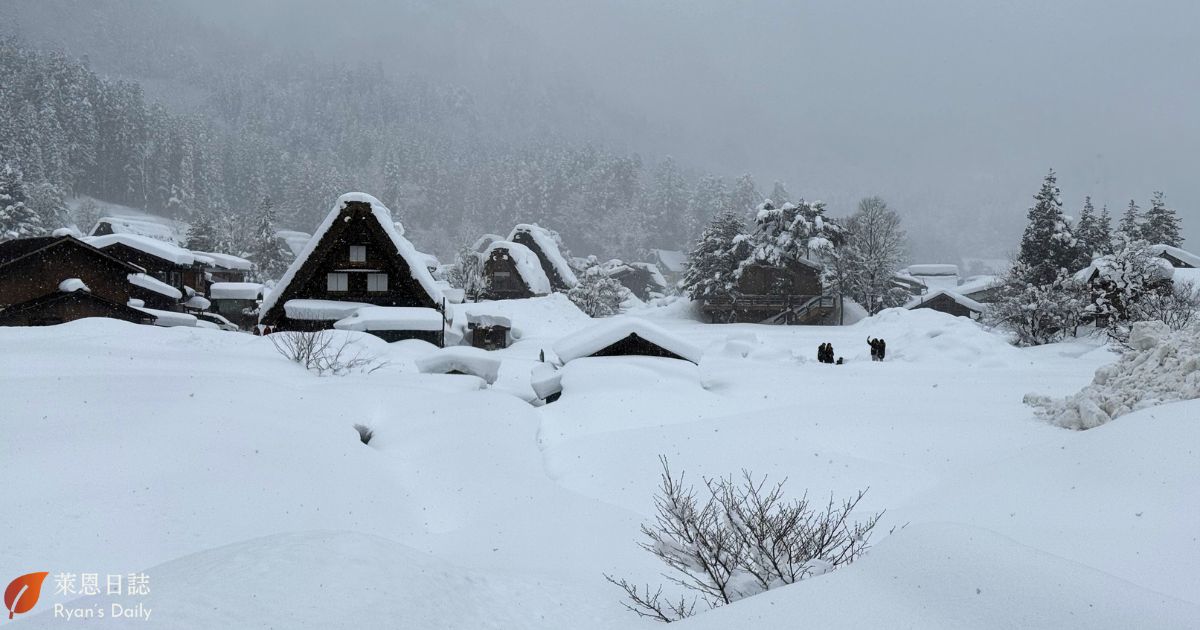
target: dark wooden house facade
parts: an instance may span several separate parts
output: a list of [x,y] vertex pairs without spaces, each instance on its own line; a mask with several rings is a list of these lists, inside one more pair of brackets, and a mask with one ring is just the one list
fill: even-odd
[[523,245],[505,241],[497,241],[492,244],[484,254],[483,272],[487,287],[483,295],[488,299],[496,300],[529,298],[549,294],[551,286],[543,268],[534,253]]
[[822,265],[806,260],[779,266],[760,264],[750,264],[743,267],[735,297],[708,298],[703,301],[703,309],[713,322],[804,324],[817,323],[834,311],[837,300],[825,294],[821,279]]
[[142,272],[141,268],[112,256],[70,236],[19,239],[0,243],[0,309],[59,292],[59,284],[70,278],[77,278],[87,285],[93,295],[122,304],[129,300],[132,288],[128,279],[129,275]]
[[[169,285],[186,294],[189,287],[199,294],[204,294],[208,284],[205,275],[205,270],[188,251],[167,243],[148,243],[150,247],[141,247],[138,240],[149,238],[129,235],[109,235],[104,237],[91,237],[90,242],[103,251],[115,257],[143,268],[147,274]],[[170,251],[177,255],[155,252],[159,248]]]
[[310,243],[284,275],[279,284],[264,300],[261,309],[260,323],[275,330],[315,330],[331,328],[341,316],[331,309],[329,313],[300,314],[294,309],[290,315],[287,308],[288,301],[299,300],[395,307],[425,307],[444,311],[443,298],[412,246],[390,225],[385,225],[373,208],[374,201],[363,195],[345,195],[314,235]]

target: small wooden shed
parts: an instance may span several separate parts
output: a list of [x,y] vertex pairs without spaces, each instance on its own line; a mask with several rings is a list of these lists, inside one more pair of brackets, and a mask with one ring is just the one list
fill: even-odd
[[926,308],[956,316],[965,317],[972,319],[979,319],[987,308],[983,304],[952,291],[942,289],[923,296],[909,306],[908,309],[915,309]]

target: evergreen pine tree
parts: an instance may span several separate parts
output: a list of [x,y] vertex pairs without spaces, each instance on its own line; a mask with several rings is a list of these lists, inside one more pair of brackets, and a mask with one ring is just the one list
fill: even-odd
[[219,239],[217,232],[218,228],[216,218],[209,212],[200,212],[189,226],[186,235],[186,248],[195,251],[209,252],[216,251]]
[[293,258],[291,251],[282,240],[277,237],[275,224],[276,218],[275,206],[269,195],[265,195],[259,205],[257,215],[249,250],[249,258],[255,265],[255,271],[260,281],[280,278],[286,270]]
[[1157,191],[1152,195],[1151,208],[1146,212],[1140,232],[1141,239],[1152,245],[1159,244],[1164,244],[1179,248],[1183,243],[1180,221],[1174,210],[1166,205],[1163,192]]
[[1141,235],[1140,220],[1140,209],[1136,203],[1136,201],[1131,199],[1127,208],[1123,214],[1117,228],[1117,235],[1123,243],[1130,243],[1139,239]]
[[718,298],[734,299],[737,295],[737,281],[742,263],[748,259],[751,252],[750,242],[741,213],[726,211],[713,218],[689,255],[689,265],[682,284],[689,295],[694,300]]
[[788,192],[784,183],[777,181],[776,180],[769,198],[776,206],[781,206],[791,200]]
[[1101,254],[1098,247],[1098,220],[1090,196],[1086,196],[1082,210],[1075,224],[1075,234],[1081,248],[1090,258]]
[[1094,236],[1095,246],[1100,254],[1109,254],[1113,253],[1113,237],[1111,217],[1106,204],[1097,218]]
[[1026,271],[1025,282],[1039,286],[1051,283],[1063,271],[1073,272],[1086,264],[1086,256],[1080,247],[1062,211],[1060,193],[1055,174],[1052,169],[1045,177],[1041,189],[1035,197],[1035,203],[1028,211],[1028,223],[1022,238],[1018,260],[1018,266]]
[[763,200],[751,175],[747,173],[737,179],[730,193],[725,210],[735,212],[744,217],[753,218],[756,209]]
[[0,170],[0,241],[41,235],[45,233],[46,229],[38,215],[27,204],[28,199],[21,170],[6,162]]

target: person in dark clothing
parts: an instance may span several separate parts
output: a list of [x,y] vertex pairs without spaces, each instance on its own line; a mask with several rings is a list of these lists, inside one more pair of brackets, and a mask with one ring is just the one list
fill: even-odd
[[886,343],[883,339],[879,339],[878,342],[879,347],[878,354],[878,360],[882,362],[885,358],[886,352]]
[[825,344],[823,343],[818,346],[817,354],[817,358],[818,362],[825,363]]
[[868,344],[870,348],[871,360],[874,361],[878,361],[878,347],[877,340],[868,336]]

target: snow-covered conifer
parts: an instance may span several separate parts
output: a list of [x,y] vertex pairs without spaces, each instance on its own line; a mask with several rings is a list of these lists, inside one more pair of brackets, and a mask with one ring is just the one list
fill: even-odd
[[276,236],[276,211],[272,200],[268,194],[262,200],[257,210],[257,215],[250,245],[248,249],[248,256],[255,265],[255,272],[260,280],[277,279],[281,277],[293,259],[292,252],[281,239]]
[[742,263],[749,257],[752,247],[740,213],[725,211],[713,218],[690,253],[687,272],[682,283],[689,296],[695,300],[718,298],[733,298],[737,296],[737,281]]
[[1022,238],[1018,258],[1019,267],[1026,275],[1025,282],[1040,285],[1052,283],[1061,272],[1072,273],[1086,264],[1088,258],[1078,242],[1062,210],[1062,204],[1055,174],[1052,169],[1045,177],[1041,188],[1035,198],[1035,203],[1028,211],[1028,223]]
[[1118,238],[1124,242],[1128,243],[1139,239],[1141,235],[1141,211],[1135,200],[1131,199],[1118,224],[1117,233]]
[[0,240],[5,240],[42,235],[47,229],[39,215],[27,205],[28,199],[25,184],[21,170],[10,163],[6,163],[0,169]]
[[1145,214],[1140,230],[1140,238],[1150,244],[1164,244],[1179,248],[1183,241],[1180,220],[1173,209],[1166,205],[1164,194],[1157,190],[1152,196],[1151,207]]

